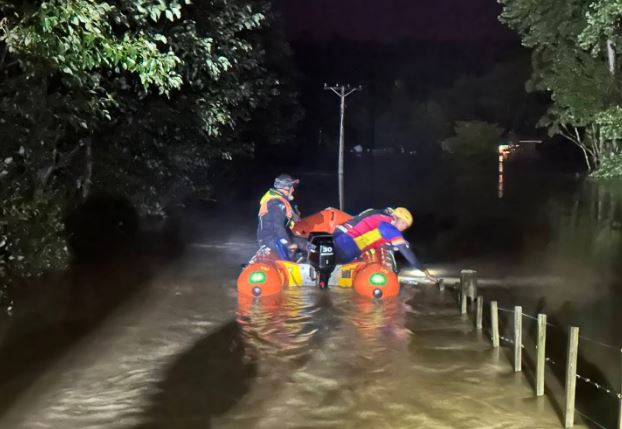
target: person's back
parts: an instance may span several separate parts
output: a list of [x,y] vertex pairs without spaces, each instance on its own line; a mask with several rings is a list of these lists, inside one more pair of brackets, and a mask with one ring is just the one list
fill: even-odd
[[379,227],[381,223],[390,223],[394,220],[386,210],[380,210],[368,209],[344,223],[341,227],[341,231],[345,232],[352,237],[358,237],[371,231]]
[[408,245],[401,232],[412,225],[412,215],[406,208],[389,209],[384,210],[367,210],[358,215],[341,225],[335,231],[334,236],[336,258],[339,263],[346,263],[356,259],[369,250],[388,246],[401,253],[411,265],[423,271],[431,280],[435,280],[418,260]]
[[[350,260],[371,249],[377,249],[388,244],[395,246],[405,243],[401,233],[398,228],[393,225],[394,218],[390,215],[388,210],[379,210],[369,209],[354,217],[337,228],[335,239],[339,244],[337,247],[337,256],[338,260]],[[343,237],[339,237],[346,234],[347,238]]]

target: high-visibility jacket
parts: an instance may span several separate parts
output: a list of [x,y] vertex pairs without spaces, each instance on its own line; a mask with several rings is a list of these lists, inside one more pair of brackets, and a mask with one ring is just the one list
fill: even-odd
[[411,249],[399,229],[392,224],[393,218],[384,210],[377,210],[369,209],[356,216],[343,224],[337,227],[334,234],[336,253],[337,258],[341,263],[350,262],[368,250],[380,248],[387,245],[400,252],[411,266],[424,270],[423,266]]
[[287,220],[287,226],[292,229],[298,216],[293,207],[289,199],[279,192],[273,189],[271,189],[264,194],[260,201],[260,206],[259,210],[258,215],[261,218],[267,214],[269,210],[268,204],[272,201],[277,201],[281,203],[285,211],[285,215]]
[[296,221],[299,221],[299,214],[297,209],[286,196],[275,190],[271,189],[261,198],[258,218],[257,239],[260,246],[266,245],[273,249],[278,248],[286,248],[293,243],[298,243],[298,238],[294,236],[292,229]]

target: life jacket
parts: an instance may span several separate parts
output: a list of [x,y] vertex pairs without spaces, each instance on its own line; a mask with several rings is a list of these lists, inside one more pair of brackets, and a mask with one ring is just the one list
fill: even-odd
[[277,200],[284,204],[285,208],[285,212],[287,220],[287,226],[292,230],[294,226],[294,210],[291,203],[284,195],[273,189],[271,189],[260,199],[260,206],[258,216],[261,217],[268,213],[268,203],[273,200]]
[[358,236],[377,228],[380,223],[383,222],[391,223],[393,220],[391,216],[384,210],[367,209],[338,227],[343,232],[345,232],[354,237]]
[[399,246],[406,243],[400,231],[392,224],[385,222],[381,222],[377,227],[369,231],[355,237],[353,239],[360,251],[364,252],[370,249],[377,249],[385,245],[389,244],[392,246]]
[[360,251],[363,252],[370,249],[376,249],[388,244],[398,246],[406,243],[401,233],[392,223],[392,217],[388,215],[385,210],[376,210],[370,209],[363,212],[337,228],[351,237]]

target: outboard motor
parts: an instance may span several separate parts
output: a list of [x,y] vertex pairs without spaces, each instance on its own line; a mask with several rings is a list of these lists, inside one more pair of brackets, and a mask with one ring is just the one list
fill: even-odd
[[309,262],[317,272],[317,282],[320,288],[323,289],[327,288],[330,277],[336,266],[334,244],[332,235],[328,234],[313,234],[309,240],[312,246],[308,256]]

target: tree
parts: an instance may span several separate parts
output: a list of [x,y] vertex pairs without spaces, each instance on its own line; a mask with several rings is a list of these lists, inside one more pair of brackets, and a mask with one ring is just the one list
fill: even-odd
[[270,22],[274,21],[268,3],[243,0],[210,0],[194,5],[176,0],[124,0],[112,3],[93,0],[50,0],[34,3],[0,0],[0,74],[3,80],[0,90],[0,161],[0,278],[10,273],[29,276],[65,266],[69,255],[63,233],[64,211],[95,191],[112,190],[130,197],[143,213],[163,213],[166,203],[209,185],[210,166],[216,161],[251,152],[255,143],[251,138],[238,139],[257,112],[264,112],[264,130],[275,129],[266,110],[295,112],[279,104],[280,96],[293,105],[296,97],[282,70],[273,66],[266,53]]
[[455,127],[455,136],[447,139],[442,142],[442,146],[445,151],[455,155],[464,160],[492,160],[496,154],[500,139],[504,132],[502,128],[497,125],[479,121],[457,121]]
[[[191,193],[209,193],[211,168],[217,162],[230,160],[237,155],[252,153],[259,139],[279,142],[296,121],[295,92],[288,84],[286,71],[275,66],[276,59],[268,58],[268,48],[271,55],[278,50],[281,59],[288,55],[287,48],[276,44],[284,40],[269,29],[269,24],[275,20],[266,4],[259,2],[251,9],[247,1],[214,0],[188,7],[183,14],[194,18],[166,24],[159,29],[183,64],[178,68],[185,84],[167,100],[153,94],[137,99],[132,88],[119,91],[123,98],[121,114],[107,125],[106,142],[97,145],[101,150],[95,154],[108,160],[104,164],[115,168],[101,169],[94,179],[97,188],[102,189],[110,183],[123,183],[125,194],[130,195],[143,213],[162,214],[165,207]],[[150,177],[150,186],[143,193],[145,177]],[[252,125],[253,133],[247,132]],[[116,163],[109,162],[112,156]]]
[[[500,19],[521,35],[524,45],[533,49],[533,73],[528,85],[529,90],[546,91],[551,95],[551,106],[539,125],[548,127],[550,134],[560,134],[579,147],[583,154],[588,170],[594,172],[611,162],[617,160],[621,149],[619,142],[622,129],[622,111],[620,104],[619,82],[615,57],[619,48],[616,35],[620,22],[620,0],[581,1],[544,0],[536,2],[529,0],[501,0],[503,11]],[[603,55],[603,46],[607,53]]]
[[420,151],[433,148],[438,148],[438,142],[449,135],[451,131],[451,123],[448,121],[446,113],[441,104],[434,100],[423,103],[417,103],[414,107],[409,123],[410,132],[414,136],[416,144],[416,148]]
[[0,224],[2,228],[0,239],[0,278],[15,273],[28,277],[39,275],[46,271],[64,266],[68,259],[68,251],[62,234],[64,206],[74,194],[77,187],[85,189],[88,185],[88,177],[83,174],[72,174],[82,152],[89,153],[89,139],[100,122],[109,118],[116,101],[102,83],[104,74],[133,75],[146,91],[152,88],[163,94],[181,86],[181,78],[175,69],[181,60],[156,46],[162,36],[139,31],[116,36],[112,23],[123,18],[122,11],[106,3],[83,0],[58,1],[54,0],[37,5],[4,1],[0,3],[2,13],[0,71],[4,80],[0,90],[0,138],[3,142],[0,157],[5,161],[0,174]]

